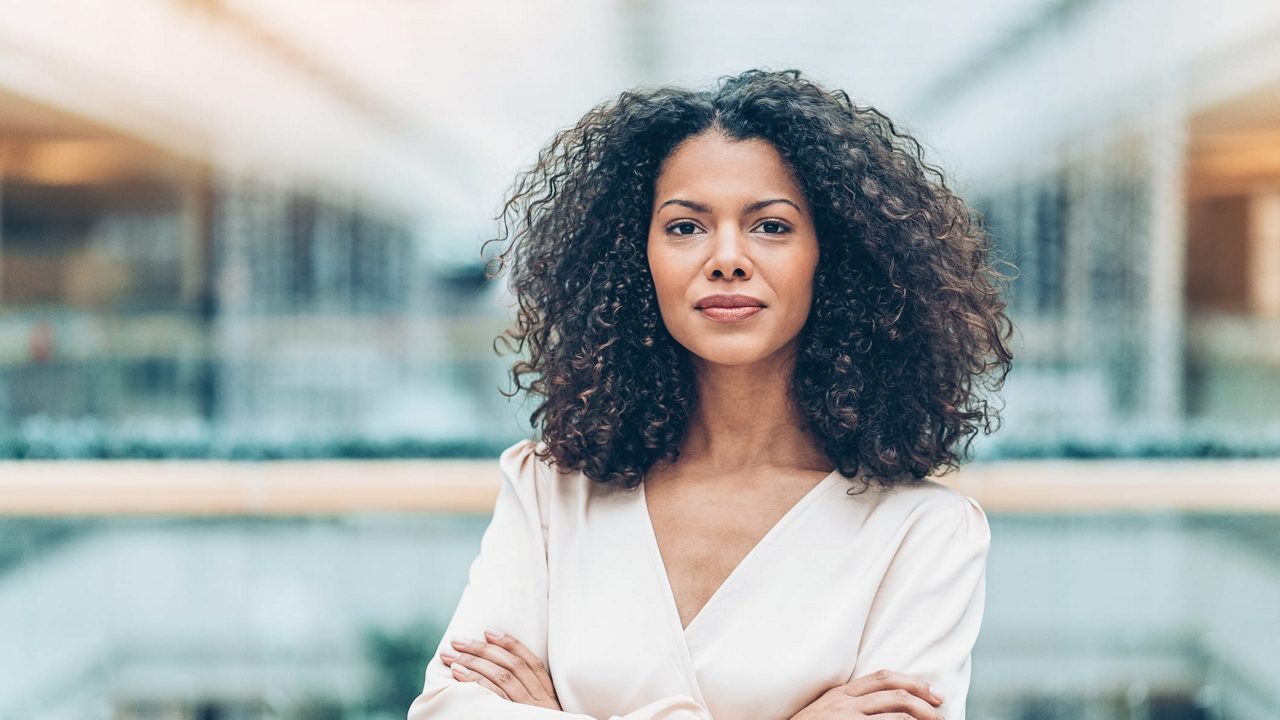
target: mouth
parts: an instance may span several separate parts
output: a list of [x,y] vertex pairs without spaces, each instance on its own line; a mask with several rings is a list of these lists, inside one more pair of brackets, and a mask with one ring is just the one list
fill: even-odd
[[762,306],[743,306],[739,307],[707,307],[698,309],[703,316],[714,321],[723,322],[733,322],[743,320],[753,316],[757,314],[764,309]]

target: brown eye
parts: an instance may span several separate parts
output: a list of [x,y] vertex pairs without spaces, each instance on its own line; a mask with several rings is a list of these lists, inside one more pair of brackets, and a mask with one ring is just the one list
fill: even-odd
[[694,234],[698,229],[695,223],[685,221],[676,223],[667,228],[668,232],[679,235],[685,235]]
[[767,234],[781,234],[787,232],[790,228],[785,224],[781,222],[772,220],[766,220],[759,225],[760,230]]

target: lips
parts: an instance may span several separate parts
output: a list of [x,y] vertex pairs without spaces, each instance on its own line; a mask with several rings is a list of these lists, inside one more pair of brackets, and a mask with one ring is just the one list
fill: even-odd
[[763,310],[763,306],[742,306],[740,307],[709,307],[703,308],[699,311],[703,316],[716,321],[733,321],[745,319],[754,315]]
[[765,307],[764,303],[758,299],[747,295],[739,294],[715,294],[703,298],[694,306],[703,316],[714,321],[727,322],[742,320],[755,315]]
[[766,303],[756,298],[741,294],[718,294],[705,297],[695,304],[695,309],[703,310],[709,308],[721,308],[764,307]]

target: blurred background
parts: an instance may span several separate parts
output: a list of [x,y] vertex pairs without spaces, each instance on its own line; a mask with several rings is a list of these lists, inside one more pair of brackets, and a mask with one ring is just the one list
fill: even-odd
[[497,453],[530,432],[524,398],[505,399],[507,357],[490,345],[513,316],[503,281],[486,281],[481,250],[510,181],[555,131],[630,85],[669,83],[703,86],[750,67],[794,68],[881,110],[921,139],[929,157],[985,218],[1002,258],[1018,268],[1009,297],[1017,331],[1003,429],[974,443],[975,462],[943,480],[981,500],[993,526],[986,617],[976,652],[968,716],[985,720],[1280,719],[1280,4],[1272,0],[993,0],[980,3],[793,0],[785,3],[667,0],[116,0],[12,0],[0,12],[0,671],[0,720],[38,718],[192,720],[403,718],[460,592],[497,490]]

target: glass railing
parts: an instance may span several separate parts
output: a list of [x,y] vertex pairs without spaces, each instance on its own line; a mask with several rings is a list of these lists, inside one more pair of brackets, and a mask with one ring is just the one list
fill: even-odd
[[[456,605],[487,521],[493,488],[481,481],[453,512],[386,509],[428,487],[394,489],[394,462],[364,495],[350,482],[335,507],[304,503],[305,486],[285,491],[259,487],[265,513],[249,513],[228,502],[207,513],[137,512],[85,500],[88,485],[69,484],[45,507],[72,511],[0,517],[0,718],[287,718],[400,719],[421,687],[423,669]],[[1149,486],[1149,505],[1125,498],[1126,487],[1095,503],[1065,501],[1050,475],[1063,472],[1060,462],[1037,473],[1034,462],[1020,466],[1025,493],[1006,492],[995,474],[974,485],[975,471],[961,471],[958,486],[982,499],[993,531],[983,629],[975,649],[968,717],[985,720],[1143,720],[1280,718],[1280,508],[1274,491],[1239,502],[1240,482],[1220,472],[1221,488],[1203,483],[1201,509],[1181,479]],[[1078,466],[1077,500],[1105,492],[1105,481]],[[102,493],[128,493],[104,474]],[[1038,507],[1031,496],[1077,510]],[[469,476],[476,466],[441,473]],[[315,493],[336,491],[320,480]]]

